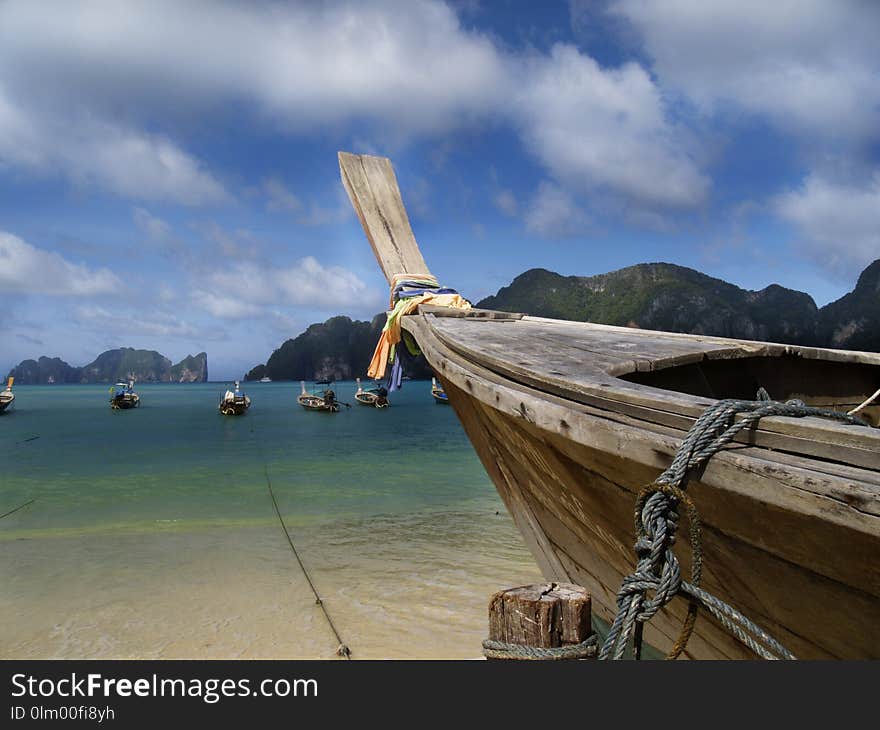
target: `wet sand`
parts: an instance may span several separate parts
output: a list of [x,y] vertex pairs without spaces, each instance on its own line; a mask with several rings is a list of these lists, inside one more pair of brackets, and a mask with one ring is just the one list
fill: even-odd
[[[277,519],[256,524],[225,524],[194,528],[159,523],[136,531],[8,537],[0,542],[0,655],[4,658],[212,658],[272,659],[289,658],[334,658],[337,643],[287,543]],[[340,634],[356,659],[399,658],[472,658],[480,656],[480,643],[487,633],[487,601],[495,590],[541,580],[537,570],[505,512],[496,515],[491,501],[477,509],[439,511],[291,525],[295,544]]]

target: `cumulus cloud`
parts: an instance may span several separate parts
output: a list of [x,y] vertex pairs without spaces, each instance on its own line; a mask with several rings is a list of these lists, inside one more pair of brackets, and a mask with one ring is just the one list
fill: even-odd
[[171,98],[189,105],[212,105],[218,99],[253,102],[266,114],[292,128],[337,122],[354,116],[394,124],[406,133],[444,130],[475,112],[491,108],[502,69],[498,54],[490,40],[462,28],[453,10],[443,3],[428,0],[373,2],[339,2],[286,4],[196,0],[185,3],[164,0],[148,3],[118,0],[110,10],[105,3],[44,2],[39,8],[26,1],[12,0],[0,6],[0,60],[16,60],[17,80],[24,85],[37,80],[67,98],[71,93],[64,85],[71,80],[97,104],[107,108],[121,101],[129,108]]
[[353,273],[341,267],[322,265],[315,257],[307,256],[291,266],[283,267],[265,265],[255,261],[237,262],[225,268],[208,272],[199,278],[193,298],[196,304],[217,317],[225,319],[240,319],[256,317],[279,306],[293,306],[297,308],[330,312],[355,309],[372,312],[384,307],[380,293],[369,291],[366,285]]
[[837,183],[815,174],[808,177],[800,188],[781,195],[775,203],[776,212],[800,231],[809,254],[840,274],[850,276],[857,273],[872,261],[880,257],[880,170],[865,186]]
[[105,268],[92,269],[82,264],[75,264],[65,259],[59,254],[38,248],[12,234],[0,231],[0,292],[13,292],[59,296],[87,296],[116,293],[122,289],[122,283],[116,275]]
[[525,215],[526,228],[531,232],[546,238],[564,238],[583,235],[586,228],[590,227],[590,220],[586,213],[578,207],[569,193],[557,185],[544,181],[540,185]]
[[112,193],[136,199],[157,200],[162,199],[192,205],[222,202],[229,197],[222,185],[194,158],[164,136],[145,132],[87,114],[64,114],[54,109],[34,109],[13,98],[0,87],[0,165],[14,165],[42,175],[62,174],[77,186],[94,186]]
[[547,57],[535,57],[525,64],[522,83],[515,97],[514,112],[519,118],[525,141],[558,181],[582,192],[598,189],[627,197],[649,207],[684,207],[698,205],[706,198],[710,185],[690,150],[687,132],[671,122],[662,94],[644,68],[632,62],[616,69],[604,69],[593,59],[569,45],[556,44]]
[[[0,105],[0,129],[12,130],[0,158],[17,165],[63,171],[69,178],[139,199],[171,199],[190,204],[217,202],[228,194],[214,174],[170,136],[176,119],[244,105],[268,125],[295,133],[345,128],[355,122],[387,138],[440,137],[467,124],[505,122],[517,126],[528,149],[557,181],[584,194],[600,189],[654,208],[696,206],[706,197],[710,184],[696,162],[687,133],[672,121],[667,103],[645,69],[634,63],[609,70],[571,46],[557,45],[550,53],[516,57],[487,35],[463,27],[452,7],[436,0],[304,3],[300,4],[211,2],[115,2],[112,13],[103,3],[33,3],[11,0],[0,5],[0,67],[5,68],[6,110]],[[262,186],[269,210],[293,212],[301,224],[314,225],[339,219],[336,210],[306,204],[278,180],[269,179]],[[164,133],[142,131],[158,122]]]
[[643,37],[647,54],[653,59],[653,68],[664,85],[681,90],[709,112],[729,102],[778,122],[785,131],[796,129],[829,143],[877,138],[880,131],[880,45],[877,40],[880,23],[880,4],[858,0],[719,0],[709,3],[698,0],[668,0],[662,4],[645,0],[614,0],[610,10],[616,17],[627,19]]

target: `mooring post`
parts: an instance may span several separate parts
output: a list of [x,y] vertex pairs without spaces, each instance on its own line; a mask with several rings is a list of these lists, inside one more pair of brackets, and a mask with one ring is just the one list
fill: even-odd
[[489,638],[483,642],[484,654],[489,659],[580,659],[594,657],[596,652],[596,638],[591,626],[591,596],[583,587],[566,583],[542,583],[508,589],[494,594],[489,603]]

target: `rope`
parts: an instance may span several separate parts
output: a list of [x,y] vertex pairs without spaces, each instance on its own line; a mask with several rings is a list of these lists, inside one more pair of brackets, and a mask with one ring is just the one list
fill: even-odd
[[[300,556],[282,516],[272,487],[268,469],[268,465],[264,456],[263,463],[265,480],[275,513],[278,518],[287,541],[292,552],[315,598],[315,604],[320,607],[331,630],[338,644],[335,655],[351,660],[351,650],[343,641]],[[254,422],[252,418],[251,423],[251,436],[256,441]],[[262,449],[258,444],[261,454]]]
[[[868,425],[850,415],[827,409],[809,407],[797,400],[782,402],[769,400],[762,388],[756,401],[730,399],[718,401],[699,417],[686,435],[669,466],[653,483],[642,490],[637,499],[635,514],[637,567],[634,572],[624,578],[617,596],[617,612],[599,654],[600,659],[621,659],[632,637],[636,659],[640,656],[642,627],[678,593],[685,594],[690,604],[680,634],[666,658],[673,659],[682,653],[693,630],[699,608],[704,608],[718,620],[725,629],[759,656],[768,659],[795,659],[794,655],[755,624],[733,608],[699,587],[702,567],[701,528],[696,507],[684,491],[691,471],[701,467],[716,453],[733,440],[740,431],[755,426],[760,419],[769,416],[802,417],[809,416],[826,418],[853,425]],[[692,558],[691,581],[683,581],[678,560],[672,551],[679,520],[678,507],[683,504],[688,517]],[[746,414],[739,421],[734,420],[738,414]]]
[[868,399],[855,408],[848,412],[848,415],[855,415],[866,407],[880,396],[880,389],[879,389],[871,395]]
[[11,515],[36,501],[35,499],[32,499],[27,502],[1,515],[0,514],[0,519],[4,518]]
[[509,643],[487,639],[482,642],[484,656],[489,659],[526,660],[562,660],[591,658],[596,656],[597,636],[593,634],[579,644],[556,647],[535,647]]

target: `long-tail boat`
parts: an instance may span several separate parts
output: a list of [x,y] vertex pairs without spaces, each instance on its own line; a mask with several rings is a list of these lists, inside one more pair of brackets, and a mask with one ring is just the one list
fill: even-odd
[[133,380],[126,382],[118,382],[113,386],[110,387],[110,397],[109,401],[111,409],[116,410],[137,408],[140,404],[140,400],[139,396],[133,389]]
[[[759,387],[779,402],[791,399],[844,412],[858,411],[862,426],[815,417],[768,416],[738,434],[691,475],[686,490],[701,521],[702,588],[739,611],[800,658],[880,658],[880,442],[880,407],[871,400],[880,387],[880,354],[652,331],[480,310],[443,308],[424,303],[400,321],[404,335],[412,336],[438,376],[461,423],[546,579],[583,585],[591,592],[594,617],[610,623],[618,613],[617,592],[636,564],[634,511],[641,491],[667,469],[698,417],[726,398],[754,400]],[[391,163],[385,158],[339,153],[342,180],[387,280],[431,276],[410,226]],[[701,609],[682,655],[691,658],[754,658],[755,654]],[[691,606],[678,596],[643,625],[644,642],[665,653],[674,645]],[[674,549],[686,577],[694,564],[683,531]]]
[[234,390],[226,390],[219,403],[218,408],[219,412],[223,415],[241,415],[247,412],[251,404],[251,399],[244,393],[240,391],[240,381],[234,381]]
[[12,390],[12,386],[15,378],[11,376],[8,379],[6,387],[3,391],[0,391],[0,413],[1,413],[8,409],[12,404],[15,398],[15,396]]
[[432,385],[431,394],[436,403],[445,404],[449,403],[448,397],[442,386],[437,383],[436,377],[432,377]]
[[355,400],[361,405],[382,409],[388,407],[390,404],[387,397],[387,390],[382,386],[375,388],[363,389],[360,378],[356,378],[357,389],[355,393]]
[[340,410],[340,403],[336,398],[335,393],[331,387],[332,383],[328,381],[318,381],[315,386],[328,386],[319,393],[313,392],[309,392],[306,388],[305,382],[301,380],[301,392],[297,398],[298,403],[307,410],[336,413]]

